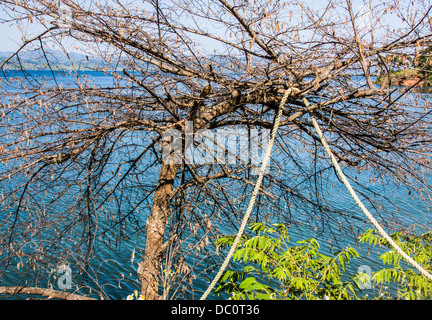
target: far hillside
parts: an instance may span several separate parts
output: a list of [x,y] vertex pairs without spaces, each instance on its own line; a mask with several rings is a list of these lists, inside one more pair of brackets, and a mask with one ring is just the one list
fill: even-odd
[[377,84],[387,83],[390,82],[390,85],[409,86],[432,87],[432,46],[428,46],[427,48],[417,51],[414,55],[404,54],[386,56],[381,65],[381,71],[376,81]]
[[[6,70],[45,70],[49,69],[66,71],[77,70],[83,71],[101,69],[104,63],[100,58],[94,58],[90,55],[72,52],[68,53],[58,50],[46,50],[44,51],[40,50],[26,51],[20,52],[19,55],[12,58],[6,63],[3,69]],[[0,65],[7,59],[12,56],[13,52],[5,51],[0,53]],[[47,64],[47,58],[51,62]]]

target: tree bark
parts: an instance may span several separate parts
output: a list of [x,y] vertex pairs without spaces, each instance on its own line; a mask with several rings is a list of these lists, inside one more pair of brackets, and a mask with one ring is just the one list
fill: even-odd
[[146,223],[146,246],[144,258],[140,263],[138,269],[138,274],[141,284],[141,294],[148,300],[155,300],[159,299],[158,291],[159,279],[161,270],[163,253],[166,247],[164,244],[164,236],[167,222],[171,211],[170,207],[174,181],[180,165],[173,163],[162,162],[160,172],[158,183],[156,187],[151,213]]

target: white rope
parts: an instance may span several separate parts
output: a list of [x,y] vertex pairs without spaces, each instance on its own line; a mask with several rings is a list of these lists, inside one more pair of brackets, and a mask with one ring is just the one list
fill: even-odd
[[[331,160],[333,165],[342,181],[359,207],[378,231],[381,236],[409,263],[416,268],[419,272],[430,280],[432,280],[432,275],[423,268],[413,259],[401,249],[385,231],[376,220],[363,204],[348,181],[340,167],[327,142],[324,137],[322,132],[316,120],[310,112],[309,114],[313,124],[318,134],[325,149]],[[306,108],[309,108],[309,104],[306,98],[303,98]]]
[[232,245],[225,259],[218,272],[209,286],[203,295],[199,300],[205,300],[209,293],[211,292],[223,273],[229,262],[238,244],[246,226],[248,220],[251,213],[257,197],[268,162],[270,160],[271,152],[279,125],[282,114],[283,108],[285,104],[288,97],[293,90],[293,88],[289,88],[285,93],[280,103],[278,111],[273,128],[268,146],[260,170],[247,210],[243,218],[239,229]]
[[[252,194],[246,213],[242,220],[241,225],[232,245],[225,259],[218,272],[209,286],[200,299],[201,300],[205,300],[220,278],[228,264],[238,244],[243,233],[257,197],[268,162],[270,160],[271,152],[279,125],[282,114],[283,108],[289,95],[296,88],[289,88],[285,93],[281,101],[275,121],[268,147]],[[342,181],[359,207],[378,231],[379,233],[406,261],[416,268],[419,272],[430,280],[432,280],[432,275],[423,268],[399,247],[380,225],[360,200],[341,169],[328,144],[324,137],[322,132],[317,122],[311,113],[309,113],[313,124],[327,153],[331,160],[333,165]],[[307,110],[309,108],[309,104],[306,98],[302,98]]]

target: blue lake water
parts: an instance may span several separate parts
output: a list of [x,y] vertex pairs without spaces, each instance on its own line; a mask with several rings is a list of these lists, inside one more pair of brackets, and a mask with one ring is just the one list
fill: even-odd
[[[144,228],[149,210],[147,205],[137,206],[140,214],[134,216],[134,220],[128,221],[128,215],[124,217],[123,233],[131,235],[126,238],[118,241],[116,235],[107,231],[102,233],[97,231],[92,243],[87,244],[92,248],[89,264],[83,265],[82,252],[70,253],[66,260],[56,256],[56,249],[49,246],[50,237],[62,228],[45,232],[47,247],[40,248],[41,241],[28,241],[22,248],[23,252],[33,252],[39,250],[52,250],[51,261],[41,270],[23,272],[24,267],[18,259],[13,260],[13,267],[8,266],[0,253],[0,285],[12,285],[30,283],[37,277],[40,285],[57,289],[62,275],[56,268],[63,263],[71,267],[73,289],[79,287],[85,292],[108,299],[122,299],[139,287],[136,272],[139,260],[144,249]],[[374,198],[387,197],[392,203],[384,201],[383,207],[376,211],[368,205],[373,212],[390,212],[391,215],[382,214],[379,219],[396,218],[407,225],[430,228],[432,219],[426,203],[408,193],[407,189],[398,187],[390,182],[370,184],[369,197]],[[338,234],[338,225],[322,221],[322,228],[318,228],[320,221],[310,222],[310,216],[302,216],[302,212],[291,212],[292,215],[300,215],[295,219],[299,224],[289,229],[292,242],[316,236],[324,251],[329,253],[337,248],[354,242],[352,236],[342,231]],[[342,210],[347,210],[359,219],[365,219],[345,188],[334,176],[329,175],[323,182],[326,192],[326,201],[330,201]],[[185,293],[178,292],[174,297],[198,299],[212,280],[213,273],[196,270],[197,277],[193,281],[193,285],[188,287]],[[356,273],[360,265],[368,265],[373,272],[383,267],[377,259],[381,250],[369,252],[367,246],[356,247],[361,254],[361,258],[354,261],[348,272]],[[113,77],[100,72],[84,72],[79,76],[91,78],[97,86],[113,86]],[[56,73],[56,81],[64,87],[76,85],[75,78],[66,73]],[[10,221],[0,225],[0,232],[4,234],[11,225],[13,219],[8,218],[12,212],[3,210],[0,214],[0,221]],[[52,74],[48,72],[29,71],[28,77],[45,78],[47,85],[53,85]],[[150,184],[154,184],[158,176],[157,168],[149,168],[144,178]],[[130,210],[133,203],[139,203],[139,199],[132,197],[144,197],[142,194],[119,200],[125,201],[124,210]],[[57,246],[65,249],[79,238],[64,238]],[[355,219],[348,219],[353,225],[353,231],[365,230],[365,225],[359,222],[355,226]],[[74,197],[72,188],[64,198],[64,207]],[[38,194],[35,188],[35,197],[41,204],[49,199],[42,194]],[[98,223],[106,227],[110,222],[102,220],[109,215],[101,214]],[[368,181],[370,174],[366,172],[358,176],[360,180]],[[188,258],[198,262],[203,257],[199,253]],[[2,192],[20,182],[12,179],[9,186],[4,186]],[[226,233],[235,233],[236,229],[227,224]],[[247,208],[248,196],[239,207]],[[72,234],[76,236],[86,231],[77,229]],[[124,157],[126,161],[131,155],[121,154],[117,157]],[[6,75],[12,77],[20,74],[11,72]],[[222,298],[212,294],[209,299]],[[8,84],[11,90],[17,90],[12,84]],[[130,136],[129,139],[138,139],[140,136]],[[284,156],[275,152],[275,158]],[[57,210],[61,211],[61,201]],[[283,216],[279,216],[279,220],[283,222]],[[331,224],[331,232],[326,223]],[[265,209],[271,211],[272,207]],[[377,194],[372,194],[371,190]]]

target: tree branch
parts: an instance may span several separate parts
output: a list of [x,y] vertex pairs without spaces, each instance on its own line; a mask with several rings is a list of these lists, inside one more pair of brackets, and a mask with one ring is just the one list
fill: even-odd
[[97,300],[93,298],[75,294],[68,292],[44,288],[32,287],[9,286],[0,287],[0,294],[10,294],[8,295],[22,294],[39,295],[46,296],[50,299],[54,298],[56,299],[71,300]]

